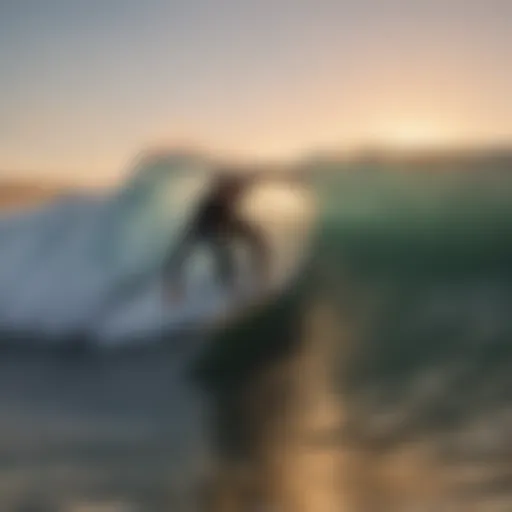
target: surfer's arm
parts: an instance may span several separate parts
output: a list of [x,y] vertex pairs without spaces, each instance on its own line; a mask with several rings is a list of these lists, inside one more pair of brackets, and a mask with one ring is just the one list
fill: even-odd
[[190,253],[197,239],[197,230],[194,224],[185,230],[177,244],[169,250],[165,259],[164,259],[162,272],[164,284],[166,289],[178,293],[182,293],[183,283],[184,264]]
[[209,201],[204,201],[197,209],[190,222],[187,223],[178,242],[167,253],[167,257],[165,258],[163,271],[166,278],[172,278],[182,273],[184,263],[191,251],[193,247],[199,240],[203,238],[207,230],[210,213],[209,205]]

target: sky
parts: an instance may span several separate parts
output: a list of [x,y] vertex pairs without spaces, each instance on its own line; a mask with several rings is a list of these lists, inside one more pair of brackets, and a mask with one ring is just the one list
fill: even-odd
[[0,5],[0,176],[40,176],[101,183],[119,177],[137,154],[146,147],[194,143],[211,150],[244,157],[286,158],[314,149],[343,149],[378,143],[396,146],[505,143],[512,140],[512,4],[509,0],[1,0]]

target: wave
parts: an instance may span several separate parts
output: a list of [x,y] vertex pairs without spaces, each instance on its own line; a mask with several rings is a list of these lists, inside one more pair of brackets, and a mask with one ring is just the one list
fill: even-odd
[[[209,274],[207,255],[200,253],[192,265],[187,301],[171,307],[162,302],[158,270],[163,259],[208,183],[210,166],[205,160],[179,157],[169,154],[141,160],[120,189],[101,195],[85,195],[60,198],[50,205],[4,216],[0,221],[0,329],[4,334],[2,339],[16,339],[16,343],[62,344],[85,338],[98,347],[122,346],[136,339],[146,343],[181,330],[184,325],[198,325],[220,314],[229,304],[229,299],[214,283]],[[306,199],[295,191],[276,184],[264,184],[253,191],[245,206],[245,214],[249,215],[265,229],[276,255],[275,285],[285,277],[300,255],[308,231]],[[16,333],[32,333],[22,337]]]

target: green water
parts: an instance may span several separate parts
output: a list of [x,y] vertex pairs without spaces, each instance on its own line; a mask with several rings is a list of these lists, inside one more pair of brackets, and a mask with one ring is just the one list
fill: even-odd
[[319,207],[315,238],[309,264],[296,283],[272,303],[220,333],[206,358],[206,367],[222,381],[228,382],[258,365],[254,361],[269,359],[289,349],[286,332],[293,331],[294,319],[300,318],[319,294],[329,296],[340,317],[349,317],[356,332],[348,357],[345,345],[332,358],[337,390],[358,400],[370,396],[384,396],[398,407],[417,383],[431,375],[440,382],[448,374],[443,400],[432,399],[420,423],[448,424],[467,421],[468,417],[491,405],[502,406],[510,398],[512,361],[512,324],[509,313],[512,299],[512,176],[493,174],[427,174],[395,172],[367,172],[357,169],[352,172],[322,174],[316,178],[314,187]]
[[[441,507],[456,510],[510,510],[512,500],[510,471],[512,456],[507,439],[512,423],[512,308],[512,176],[483,171],[478,174],[425,174],[359,169],[316,176],[314,188],[320,210],[309,261],[298,280],[276,300],[217,334],[198,368],[211,389],[231,390],[250,386],[253,379],[270,367],[292,358],[305,339],[303,321],[322,299],[334,308],[338,323],[336,338],[322,369],[345,421],[331,432],[317,434],[331,454],[340,450],[342,460],[354,450],[370,465],[349,467],[349,473],[358,474],[360,496],[374,495],[375,503],[355,506],[353,510],[412,510],[412,506]],[[390,483],[387,471],[394,472],[400,463],[387,461],[386,456],[399,458],[412,446],[427,450],[432,468],[416,477],[423,487],[435,481],[450,490],[443,494],[436,488],[427,499],[403,476]],[[322,346],[329,330],[320,328],[311,343]],[[414,475],[423,462],[412,456],[406,474]],[[294,378],[306,388],[316,385],[298,370]],[[291,391],[299,401],[301,392]],[[381,486],[378,492],[371,485]]]

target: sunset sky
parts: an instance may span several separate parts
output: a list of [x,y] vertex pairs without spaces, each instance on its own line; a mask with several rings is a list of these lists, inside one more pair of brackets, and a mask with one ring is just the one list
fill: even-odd
[[152,145],[197,142],[211,149],[246,156],[284,157],[315,148],[352,148],[369,142],[400,146],[451,144],[481,144],[512,141],[512,1],[503,0],[5,0],[0,3],[0,173],[4,175],[63,176],[72,180],[99,182],[117,178],[140,149]]

